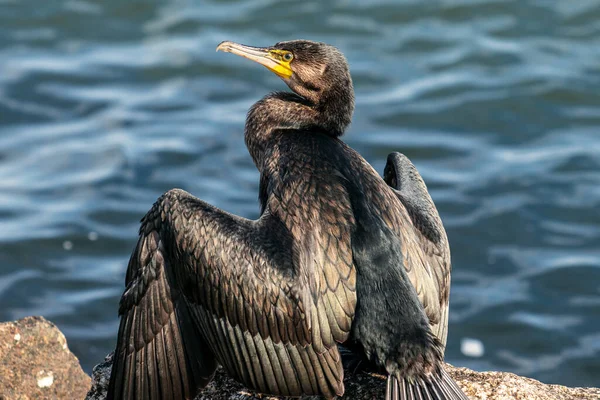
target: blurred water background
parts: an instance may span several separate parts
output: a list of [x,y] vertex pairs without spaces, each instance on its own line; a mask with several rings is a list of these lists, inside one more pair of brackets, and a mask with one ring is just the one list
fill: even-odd
[[382,172],[388,152],[401,150],[411,158],[424,177],[444,221],[450,239],[454,265],[447,361],[476,369],[512,371],[549,382],[571,385],[600,385],[600,63],[600,1],[491,0],[372,2],[343,0],[326,2],[255,0],[233,1],[78,1],[0,0],[0,321],[41,314],[59,325],[87,373],[114,347],[118,325],[117,308],[128,258],[136,240],[139,220],[162,192],[178,186],[230,212],[256,218],[258,175],[244,145],[242,133],[246,110],[267,92],[286,88],[277,77],[251,62],[214,51],[217,44],[226,39],[254,45],[269,45],[281,40],[304,38],[328,42],[339,47],[349,59],[357,96],[354,123],[344,139]]

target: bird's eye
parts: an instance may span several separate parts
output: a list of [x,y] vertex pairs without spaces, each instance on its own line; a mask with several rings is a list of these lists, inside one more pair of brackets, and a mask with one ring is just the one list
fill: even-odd
[[287,62],[291,62],[293,58],[293,54],[291,53],[285,53],[282,58],[283,58],[283,60]]

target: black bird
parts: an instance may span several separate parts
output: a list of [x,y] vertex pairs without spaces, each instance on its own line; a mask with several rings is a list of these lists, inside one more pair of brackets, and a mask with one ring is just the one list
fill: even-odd
[[210,381],[218,364],[236,379],[257,392],[283,396],[321,395],[328,399],[344,394],[342,363],[338,344],[343,344],[388,376],[386,399],[468,399],[442,367],[447,330],[450,277],[450,254],[446,235],[436,209],[417,170],[405,156],[396,152],[389,155],[383,180],[361,156],[339,139],[350,123],[354,107],[353,86],[345,57],[331,45],[298,39],[261,49],[223,41],[217,49],[251,59],[279,75],[293,92],[270,93],[251,107],[245,125],[245,143],[260,173],[260,216],[255,222],[222,211],[178,188],[162,195],[142,220],[139,241],[130,259],[119,311],[121,318],[108,399],[171,399],[192,398]]

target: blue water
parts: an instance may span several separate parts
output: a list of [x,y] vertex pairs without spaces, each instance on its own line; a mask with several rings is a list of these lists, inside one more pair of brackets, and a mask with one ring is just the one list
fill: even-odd
[[[0,1],[0,321],[31,315],[42,315],[58,324],[87,372],[114,347],[118,325],[117,312],[127,261],[136,239],[139,220],[162,192],[178,186],[228,211],[252,218],[257,216],[258,175],[243,144],[242,132],[246,110],[268,91],[285,89],[282,82],[263,68],[233,56],[213,51],[222,39],[263,46],[294,38],[321,40],[338,46],[349,58],[357,96],[354,122],[344,139],[382,172],[388,152],[401,151],[411,158],[425,178],[449,233],[454,265],[447,358],[451,363],[476,369],[512,371],[552,383],[583,386],[600,385],[600,53],[600,1],[473,0],[416,2],[375,1],[281,2],[266,0],[192,2],[178,1]],[[477,355],[460,346],[473,341],[484,348]]]

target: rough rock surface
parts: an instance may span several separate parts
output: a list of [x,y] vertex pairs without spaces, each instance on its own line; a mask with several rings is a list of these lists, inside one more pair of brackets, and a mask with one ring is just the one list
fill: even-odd
[[463,390],[471,399],[486,400],[600,400],[600,388],[572,388],[559,385],[551,385],[542,383],[536,380],[505,372],[478,372],[465,368],[457,368],[448,365],[450,374],[459,384]]
[[0,400],[53,399],[83,399],[90,384],[90,378],[81,368],[78,360],[69,350],[64,336],[55,325],[41,317],[28,317],[14,322],[0,323]]
[[[600,389],[592,388],[570,388],[558,385],[548,385],[532,379],[518,376],[512,373],[498,372],[478,372],[463,368],[457,368],[446,363],[447,370],[471,399],[486,400],[600,400]],[[243,388],[240,384],[227,377],[220,368],[212,381],[195,400],[253,400],[280,399],[276,397],[256,397]],[[384,398],[385,382],[381,378],[365,372],[354,374],[347,371],[345,380],[346,392],[343,398],[355,400],[379,400]],[[93,385],[86,400],[103,400],[106,394],[112,361],[112,354],[109,354],[103,363],[94,368]],[[317,399],[314,397],[303,397],[304,400]]]

